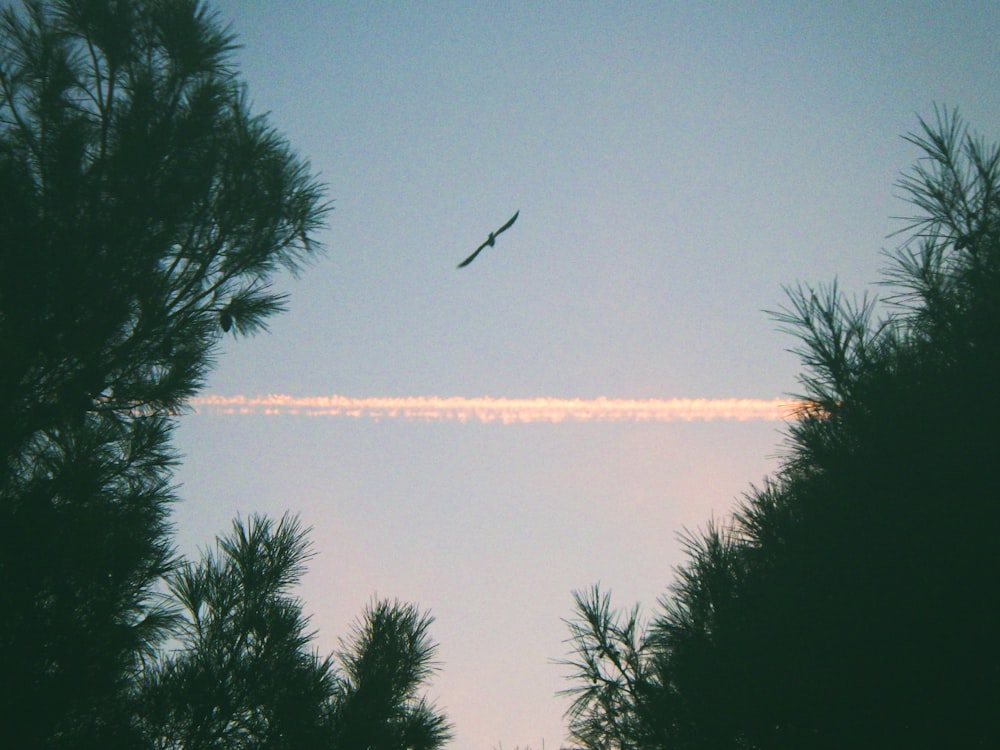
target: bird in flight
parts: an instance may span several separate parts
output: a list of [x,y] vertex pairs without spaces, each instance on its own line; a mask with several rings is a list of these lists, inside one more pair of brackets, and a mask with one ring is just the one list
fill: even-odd
[[518,217],[519,209],[505,224],[495,231],[490,233],[486,241],[481,244],[470,256],[456,267],[461,269],[471,263],[484,248],[494,246],[497,235],[498,236],[512,226]]

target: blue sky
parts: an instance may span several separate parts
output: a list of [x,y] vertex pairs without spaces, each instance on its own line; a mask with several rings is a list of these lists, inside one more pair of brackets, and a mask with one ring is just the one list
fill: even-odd
[[[321,237],[329,251],[298,279],[281,278],[291,305],[263,337],[224,343],[207,395],[543,397],[576,398],[776,398],[796,389],[797,361],[785,350],[795,344],[761,311],[782,305],[782,285],[833,280],[858,293],[871,289],[907,207],[893,184],[918,155],[901,137],[937,104],[958,107],[976,129],[995,141],[1000,110],[1000,6],[994,3],[420,3],[248,2],[212,2],[245,44],[237,57],[252,99],[328,184],[335,208]],[[311,526],[317,554],[301,590],[323,651],[330,651],[373,595],[396,597],[432,610],[443,669],[429,690],[456,724],[455,748],[557,747],[564,735],[561,658],[573,591],[601,581],[622,605],[655,606],[682,560],[675,533],[725,514],[736,498],[774,468],[781,423],[757,421],[513,424],[280,415],[224,416],[205,412],[182,417],[176,441],[185,455],[176,517],[179,546],[188,553],[209,544],[237,513],[295,511]],[[467,269],[454,267],[518,208],[519,221]]]

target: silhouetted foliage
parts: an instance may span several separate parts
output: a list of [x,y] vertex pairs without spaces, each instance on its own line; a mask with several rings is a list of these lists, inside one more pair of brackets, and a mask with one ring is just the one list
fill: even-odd
[[0,727],[19,746],[111,747],[135,740],[128,705],[131,676],[171,622],[153,594],[154,582],[172,566],[167,511],[170,501],[170,418],[201,385],[222,332],[251,333],[283,305],[267,283],[279,266],[295,270],[316,250],[311,237],[328,209],[307,168],[263,119],[252,115],[231,61],[234,37],[196,0],[56,0],[5,7],[0,14],[0,350],[0,674]]
[[335,731],[334,747],[339,749],[364,748],[371,750],[431,750],[443,746],[451,736],[451,727],[443,713],[439,713],[424,697],[418,697],[418,690],[437,668],[433,658],[437,648],[427,635],[434,618],[411,605],[381,600],[368,606],[355,626],[350,640],[341,641],[339,685],[333,704]]
[[[606,725],[595,736],[587,733],[601,700],[580,687],[569,717],[574,740],[583,747],[705,748],[988,747],[995,743],[994,713],[1000,702],[1000,609],[995,531],[1000,521],[1000,476],[995,469],[1000,401],[992,391],[1000,378],[1000,150],[969,134],[958,114],[938,111],[936,121],[908,138],[923,156],[899,184],[919,212],[905,227],[911,236],[890,256],[888,313],[876,321],[873,300],[847,301],[835,286],[790,289],[790,303],[776,318],[801,341],[803,408],[789,428],[786,452],[776,476],[748,493],[729,524],[685,537],[690,556],[637,647],[636,685],[618,692],[639,728]],[[616,666],[606,654],[593,664],[582,658],[603,640],[622,642],[614,620],[598,617],[608,604],[596,595],[584,601],[573,633],[577,684]]]
[[329,734],[328,702],[335,685],[330,659],[321,659],[306,649],[312,637],[300,602],[289,592],[299,581],[310,554],[305,532],[294,518],[285,516],[276,527],[269,519],[254,516],[245,524],[235,521],[232,532],[197,563],[187,562],[168,577],[172,598],[181,607],[183,622],[177,649],[149,667],[145,675],[139,716],[152,747],[163,748],[267,747],[272,748],[322,747]]
[[178,649],[147,669],[138,714],[150,745],[160,749],[243,748],[368,748],[375,750],[435,750],[450,736],[444,716],[417,695],[433,671],[434,646],[426,633],[433,619],[410,606],[380,600],[367,609],[355,627],[355,635],[337,656],[322,658],[307,649],[313,637],[299,601],[291,593],[311,555],[306,533],[295,518],[286,516],[278,524],[257,515],[245,523],[235,522],[232,532],[197,563],[187,563],[170,576],[170,592],[184,613]]
[[643,722],[638,713],[642,702],[641,689],[649,680],[644,673],[647,663],[642,654],[639,640],[642,635],[638,605],[626,613],[615,612],[610,606],[610,596],[595,587],[585,594],[575,593],[576,619],[567,620],[575,657],[562,663],[573,669],[571,677],[578,685],[563,692],[574,699],[569,710],[571,739],[583,747],[602,747],[607,737],[617,737],[622,748],[639,746]]

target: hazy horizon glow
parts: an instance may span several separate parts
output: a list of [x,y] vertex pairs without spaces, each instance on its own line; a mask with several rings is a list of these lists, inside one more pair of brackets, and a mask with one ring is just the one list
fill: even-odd
[[790,399],[706,398],[635,399],[615,399],[600,397],[591,399],[546,397],[522,398],[414,396],[353,398],[341,395],[299,397],[283,394],[270,394],[250,397],[242,395],[226,396],[211,395],[191,399],[197,412],[220,415],[278,415],[343,417],[429,421],[475,421],[485,423],[637,422],[786,420],[794,416],[799,403]]

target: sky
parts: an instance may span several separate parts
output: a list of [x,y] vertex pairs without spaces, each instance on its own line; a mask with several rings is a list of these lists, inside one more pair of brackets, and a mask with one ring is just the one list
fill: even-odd
[[[876,285],[908,209],[894,183],[919,155],[901,136],[933,116],[933,104],[955,107],[990,141],[1000,138],[1000,6],[994,2],[797,3],[398,3],[217,0],[211,4],[244,44],[236,56],[252,100],[327,185],[334,209],[319,236],[327,251],[297,278],[280,277],[290,308],[254,339],[225,339],[197,410],[180,418],[175,441],[183,457],[175,517],[178,548],[189,555],[210,546],[237,515],[299,513],[317,553],[299,590],[322,653],[332,652],[371,598],[397,598],[431,612],[441,669],[426,691],[455,724],[454,749],[558,748],[565,738],[566,639],[574,592],[601,583],[621,608],[637,603],[651,616],[684,559],[678,533],[724,517],[744,493],[776,469],[783,446],[782,400],[797,392],[795,342],[767,313],[784,305],[784,287],[837,281],[848,293],[884,292]],[[465,269],[455,267],[518,209],[518,221]]]

